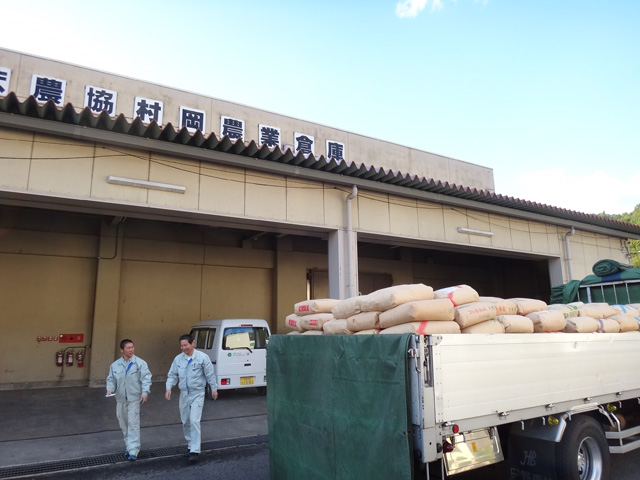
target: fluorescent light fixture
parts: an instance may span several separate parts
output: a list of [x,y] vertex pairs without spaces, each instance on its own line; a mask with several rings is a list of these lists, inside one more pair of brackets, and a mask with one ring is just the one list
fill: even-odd
[[495,234],[493,232],[474,229],[467,228],[463,227],[457,227],[457,231],[460,233],[464,233],[472,235],[475,235],[491,237]]
[[127,178],[114,176],[107,176],[107,183],[111,184],[129,186],[171,192],[184,194],[186,190],[184,186],[161,183]]

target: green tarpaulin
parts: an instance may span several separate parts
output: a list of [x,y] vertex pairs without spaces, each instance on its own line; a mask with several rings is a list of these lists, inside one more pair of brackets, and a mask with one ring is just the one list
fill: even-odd
[[601,277],[605,277],[611,275],[622,272],[625,270],[632,268],[631,265],[623,264],[614,260],[609,259],[605,259],[599,261],[594,264],[592,268],[592,272],[597,276]]
[[554,286],[551,289],[550,304],[567,304],[573,302],[577,300],[577,295],[580,284],[580,280],[573,280],[565,284]]
[[267,353],[269,451],[271,480],[382,479],[412,479],[412,447],[408,400],[409,382],[407,354],[410,335],[273,335],[270,340]]
[[[624,284],[619,282],[640,279],[640,269],[634,268],[628,268],[607,276],[602,277],[595,275],[590,275],[581,280],[574,280],[562,285],[552,287],[551,294],[550,303],[570,303],[575,301],[592,302],[605,302],[611,304],[617,304],[640,303],[640,282]],[[580,287],[595,284],[605,284],[600,287],[590,288],[591,300],[587,298],[586,290]]]

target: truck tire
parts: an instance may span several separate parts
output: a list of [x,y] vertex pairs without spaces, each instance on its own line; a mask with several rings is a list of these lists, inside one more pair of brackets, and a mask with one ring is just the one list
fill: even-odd
[[578,415],[567,421],[567,425],[561,441],[556,448],[556,465],[558,478],[565,480],[607,480],[610,476],[610,456],[604,432],[600,424],[594,418],[584,415]]
[[208,382],[205,387],[205,399],[207,399],[211,400],[212,398],[211,399],[212,389],[210,384],[209,386]]

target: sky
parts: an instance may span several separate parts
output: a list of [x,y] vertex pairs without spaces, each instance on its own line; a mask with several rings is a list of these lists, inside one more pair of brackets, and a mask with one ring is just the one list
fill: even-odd
[[580,212],[619,214],[632,211],[640,201],[640,2],[636,0],[297,0],[181,0],[78,1],[0,0],[3,24],[0,34],[0,47],[140,79],[254,107],[492,168],[496,193]]

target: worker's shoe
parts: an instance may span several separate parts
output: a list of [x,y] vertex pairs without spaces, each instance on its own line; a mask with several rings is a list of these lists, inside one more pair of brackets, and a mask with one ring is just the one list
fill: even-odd
[[190,452],[189,457],[189,461],[190,463],[194,463],[198,462],[199,458],[199,454],[195,452]]
[[124,452],[124,455],[128,460],[129,454],[128,450]]
[[138,455],[136,454],[129,454],[128,459],[130,461],[136,461],[138,459]]

